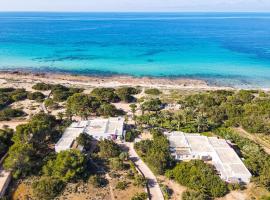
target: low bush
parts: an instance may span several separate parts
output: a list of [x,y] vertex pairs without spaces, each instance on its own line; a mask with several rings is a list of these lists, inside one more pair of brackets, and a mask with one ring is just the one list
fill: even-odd
[[20,117],[25,115],[24,111],[23,111],[19,109],[6,108],[0,111],[0,121],[12,120],[11,119],[13,118]]
[[124,190],[128,187],[128,183],[125,181],[119,181],[116,185],[116,187],[115,188],[119,190]]
[[52,89],[52,85],[51,84],[41,83],[35,83],[37,84],[33,85],[32,89],[43,91],[51,90]]
[[146,94],[153,95],[159,95],[163,93],[159,90],[155,88],[150,88],[152,89],[146,89],[145,92]]
[[228,190],[227,184],[217,175],[215,170],[213,166],[207,164],[200,160],[191,160],[193,161],[185,162],[181,162],[176,165],[174,169],[166,171],[166,176],[173,179],[180,184],[188,187],[191,189],[198,191],[204,191],[204,193],[210,195],[210,196],[215,198],[217,197],[221,197],[227,194]]
[[57,196],[58,196],[65,186],[64,182],[59,179],[51,177],[41,177],[41,178],[33,183],[32,186],[33,191],[34,195],[37,199],[44,200],[49,200],[53,199]]
[[148,198],[148,194],[144,192],[142,193],[138,193],[134,195],[131,199],[132,200],[146,200]]
[[39,101],[44,101],[42,100],[46,97],[45,96],[43,93],[39,92],[34,92],[32,93],[28,93],[27,98],[31,100],[35,100],[41,102]]
[[101,176],[99,175],[93,175],[89,178],[89,182],[95,187],[98,188],[106,186],[107,182],[107,180]]

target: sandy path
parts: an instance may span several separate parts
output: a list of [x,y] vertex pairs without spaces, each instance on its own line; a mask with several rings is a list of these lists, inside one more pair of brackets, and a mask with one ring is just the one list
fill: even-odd
[[134,148],[134,144],[132,143],[125,143],[125,144],[129,149],[129,155],[132,160],[134,160],[135,165],[137,166],[144,175],[148,181],[148,184],[151,196],[151,200],[164,200],[164,198],[160,187],[155,176],[149,168],[139,157]]
[[265,151],[267,153],[270,155],[270,144],[254,134],[249,133],[242,128],[235,128],[236,132],[240,135],[244,137],[253,141],[261,146]]

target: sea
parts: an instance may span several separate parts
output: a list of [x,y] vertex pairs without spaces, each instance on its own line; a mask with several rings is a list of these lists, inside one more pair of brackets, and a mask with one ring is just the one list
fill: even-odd
[[38,72],[65,73],[98,76],[126,75],[142,77],[188,78],[206,80],[209,84],[227,86],[231,86],[247,88],[270,88],[270,13],[79,13],[15,12],[0,12],[0,70],[24,70]]

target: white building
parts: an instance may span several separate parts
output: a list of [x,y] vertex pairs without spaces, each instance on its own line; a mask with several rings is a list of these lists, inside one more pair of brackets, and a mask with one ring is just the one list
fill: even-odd
[[251,176],[252,176],[241,160],[236,153],[227,142],[227,141],[223,139],[219,139],[215,137],[208,137],[197,134],[188,134],[181,132],[173,132],[171,133],[165,133],[170,143],[170,150],[172,154],[176,160],[183,160],[200,159],[206,161],[211,161],[215,167],[219,174],[222,179],[228,182],[240,182],[249,183]]
[[[103,119],[99,118],[91,120],[76,122],[72,123],[65,131],[60,139],[55,146],[55,152],[59,152],[63,150],[67,150],[71,148],[75,145],[75,141],[78,136],[82,133],[85,133],[91,135],[94,139],[98,140],[107,139],[113,139],[111,140],[121,139],[124,135],[124,118],[117,117],[113,118]],[[77,146],[81,151],[83,147],[79,146]]]
[[3,197],[9,184],[11,180],[11,173],[7,171],[0,169],[0,198]]

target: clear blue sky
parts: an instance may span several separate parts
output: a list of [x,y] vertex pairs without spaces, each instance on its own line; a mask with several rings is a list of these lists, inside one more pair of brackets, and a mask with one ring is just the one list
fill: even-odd
[[264,12],[266,11],[270,11],[270,0],[0,0],[0,11],[128,11],[169,11],[173,12],[178,11],[260,11]]

